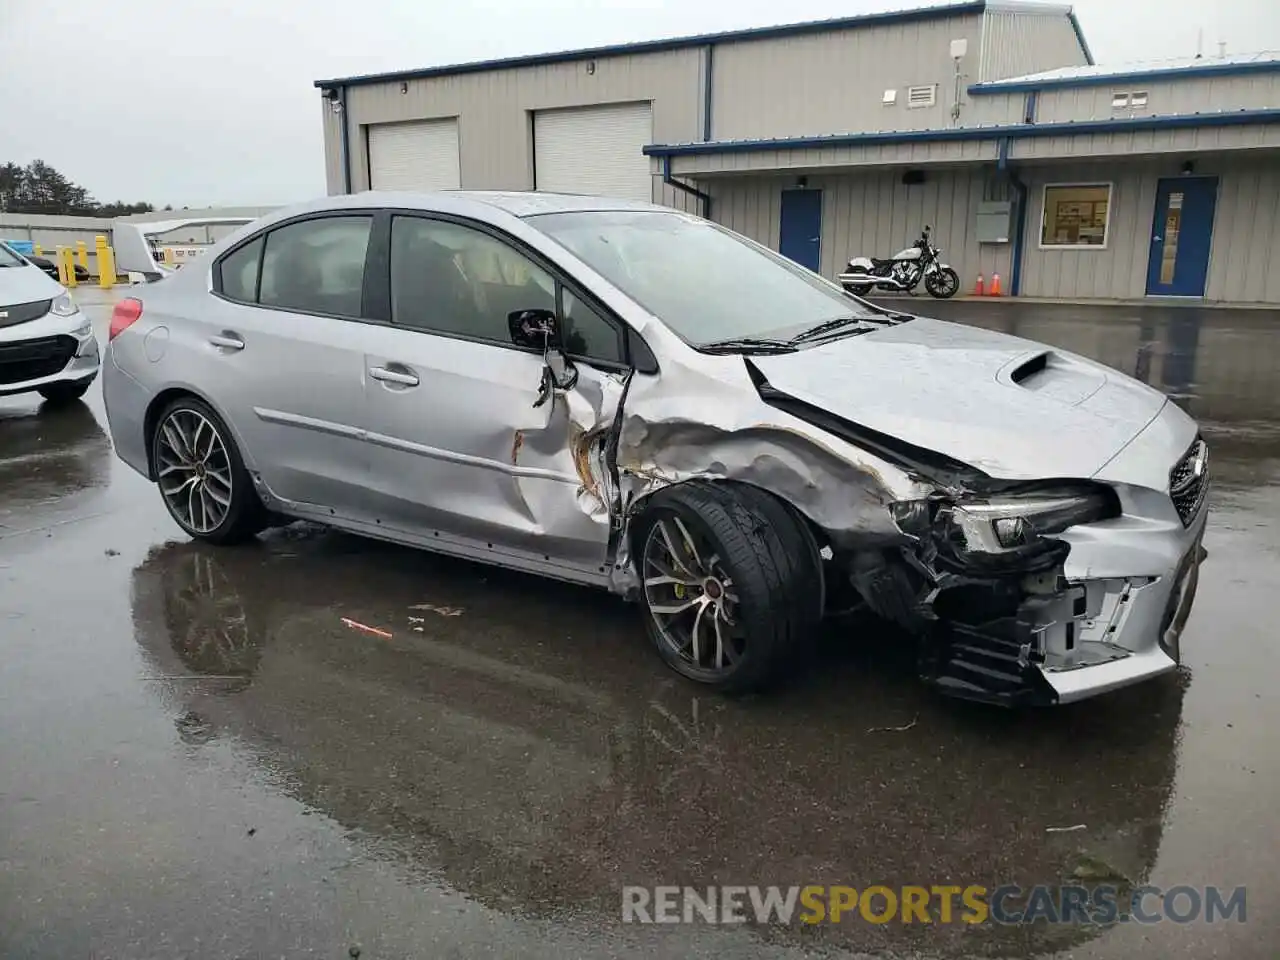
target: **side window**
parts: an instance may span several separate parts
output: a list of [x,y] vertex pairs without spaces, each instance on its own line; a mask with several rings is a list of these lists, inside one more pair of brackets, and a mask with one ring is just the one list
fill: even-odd
[[529,309],[555,310],[555,282],[549,274],[511,246],[483,232],[454,223],[413,217],[393,217],[391,243],[391,293],[393,322],[407,327],[510,343],[508,314]]
[[624,357],[619,330],[591,307],[565,288],[562,295],[562,308],[561,321],[565,352],[572,356],[622,363]]
[[265,306],[274,306],[314,313],[350,317],[360,317],[366,251],[372,222],[369,216],[342,216],[306,220],[278,228],[268,234],[263,258],[259,302]]
[[220,292],[229,299],[249,303],[255,302],[257,295],[257,288],[260,258],[264,240],[260,237],[255,240],[237,249],[222,259],[219,266],[220,274]]

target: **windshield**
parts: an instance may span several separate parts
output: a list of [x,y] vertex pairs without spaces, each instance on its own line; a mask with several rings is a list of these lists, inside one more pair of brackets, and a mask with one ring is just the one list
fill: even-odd
[[536,227],[575,254],[648,311],[657,316],[685,340],[696,346],[739,338],[784,338],[823,322],[850,316],[873,316],[866,307],[833,284],[715,224],[675,211],[609,211],[545,214],[528,218]]
[[26,260],[13,251],[4,243],[0,241],[0,268],[13,267],[21,267],[26,265]]

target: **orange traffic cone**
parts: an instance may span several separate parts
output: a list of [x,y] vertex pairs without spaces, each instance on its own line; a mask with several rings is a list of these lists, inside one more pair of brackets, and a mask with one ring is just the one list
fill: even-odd
[[990,296],[995,297],[1001,296],[1001,287],[1000,276],[998,273],[994,273],[992,279],[990,294]]
[[979,297],[984,295],[984,277],[982,273],[978,273],[974,291],[974,295]]

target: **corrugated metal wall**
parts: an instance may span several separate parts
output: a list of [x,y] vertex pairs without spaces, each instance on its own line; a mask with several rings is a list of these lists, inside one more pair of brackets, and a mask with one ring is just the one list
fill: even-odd
[[1086,64],[1087,60],[1070,21],[1061,13],[1018,12],[994,9],[983,14],[982,39],[977,81],[990,81],[1045,71],[1059,67]]
[[[681,50],[410,80],[404,93],[399,82],[355,86],[348,90],[348,114],[352,129],[353,190],[368,189],[365,126],[377,123],[456,116],[459,120],[462,187],[477,189],[530,189],[533,185],[533,160],[530,112],[543,109],[641,101],[653,102],[653,140],[662,142],[699,140],[703,99],[699,82],[703,53],[699,47]],[[329,189],[340,190],[339,126],[326,119],[326,169],[333,171]],[[684,198],[657,182],[654,198],[684,206]]]
[[[1081,87],[1042,91],[1037,100],[1037,120],[1043,123],[1093,119],[1126,119],[1139,116],[1203,113],[1227,110],[1275,108],[1280,102],[1280,75],[1254,75],[1182,79],[1144,82],[1132,80],[1118,81],[1112,85]],[[1114,110],[1112,106],[1113,93],[1141,91],[1149,94],[1147,108],[1138,111],[1128,109]]]
[[[949,126],[955,71],[949,52],[951,39],[968,38],[972,57],[976,58],[980,47],[981,16],[972,15],[941,20],[911,22],[783,38],[720,44],[714,49],[712,139],[742,139],[816,135],[849,132],[937,128]],[[907,108],[907,86],[938,83],[937,100],[934,107]],[[897,105],[887,107],[881,102],[886,88],[897,90]]]
[[[1179,177],[1181,160],[1168,159],[1127,164],[1065,164],[1027,170],[1022,174],[1031,192],[1024,260],[1022,294],[1029,296],[1078,298],[1133,299],[1145,297],[1157,186],[1162,177]],[[1198,158],[1195,175],[1220,177],[1206,296],[1208,300],[1251,303],[1280,303],[1280,274],[1272,268],[1280,259],[1280,164],[1273,159]],[[1113,182],[1106,250],[1041,248],[1039,243],[1045,184],[1065,182]]]
[[[1213,300],[1280,304],[1280,158],[1273,155],[1269,161],[1262,159],[1230,162],[1222,166],[1206,297]],[[1208,174],[1218,172],[1211,163],[1201,159],[1195,172]]]
[[[823,190],[823,213],[820,273],[834,279],[852,255],[888,256],[914,242],[924,224],[932,225],[934,242],[943,249],[943,256],[960,274],[962,292],[971,289],[979,270],[989,279],[993,272],[1000,272],[1007,286],[1011,244],[978,244],[975,233],[975,214],[982,199],[1007,199],[1007,186],[997,179],[993,167],[928,171],[925,184],[903,185],[901,170],[883,170],[853,175],[808,177],[808,188]],[[708,181],[707,187],[714,198],[713,215],[717,221],[774,249],[778,249],[781,193],[795,184],[794,178],[733,178]]]

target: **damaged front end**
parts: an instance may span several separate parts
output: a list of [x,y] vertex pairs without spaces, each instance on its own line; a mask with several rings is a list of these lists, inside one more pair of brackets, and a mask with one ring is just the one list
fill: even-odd
[[923,634],[922,673],[943,692],[966,698],[1005,703],[1051,703],[1058,699],[1044,671],[1118,654],[1091,649],[1083,635],[1085,622],[1101,613],[1102,592],[1069,582],[1064,571],[1071,545],[1053,536],[1075,526],[1119,517],[1121,509],[1114,491],[1102,485],[1046,486],[1036,485],[985,498],[949,499],[942,497],[893,504],[894,521],[913,543],[901,551],[902,559],[917,576],[919,588],[910,607],[919,619],[913,625]]
[[1173,470],[1180,477],[1185,463],[1198,458],[1195,496],[1185,504],[1154,488],[1081,480],[1012,481],[995,478],[970,465],[887,436],[797,400],[756,377],[761,399],[905,469],[928,492],[886,504],[899,538],[892,544],[846,542],[835,557],[860,597],[874,613],[919,637],[921,677],[947,695],[1003,705],[1049,705],[1087,698],[1176,669],[1180,658],[1177,640],[1195,595],[1205,516],[1204,446],[1198,438]]

